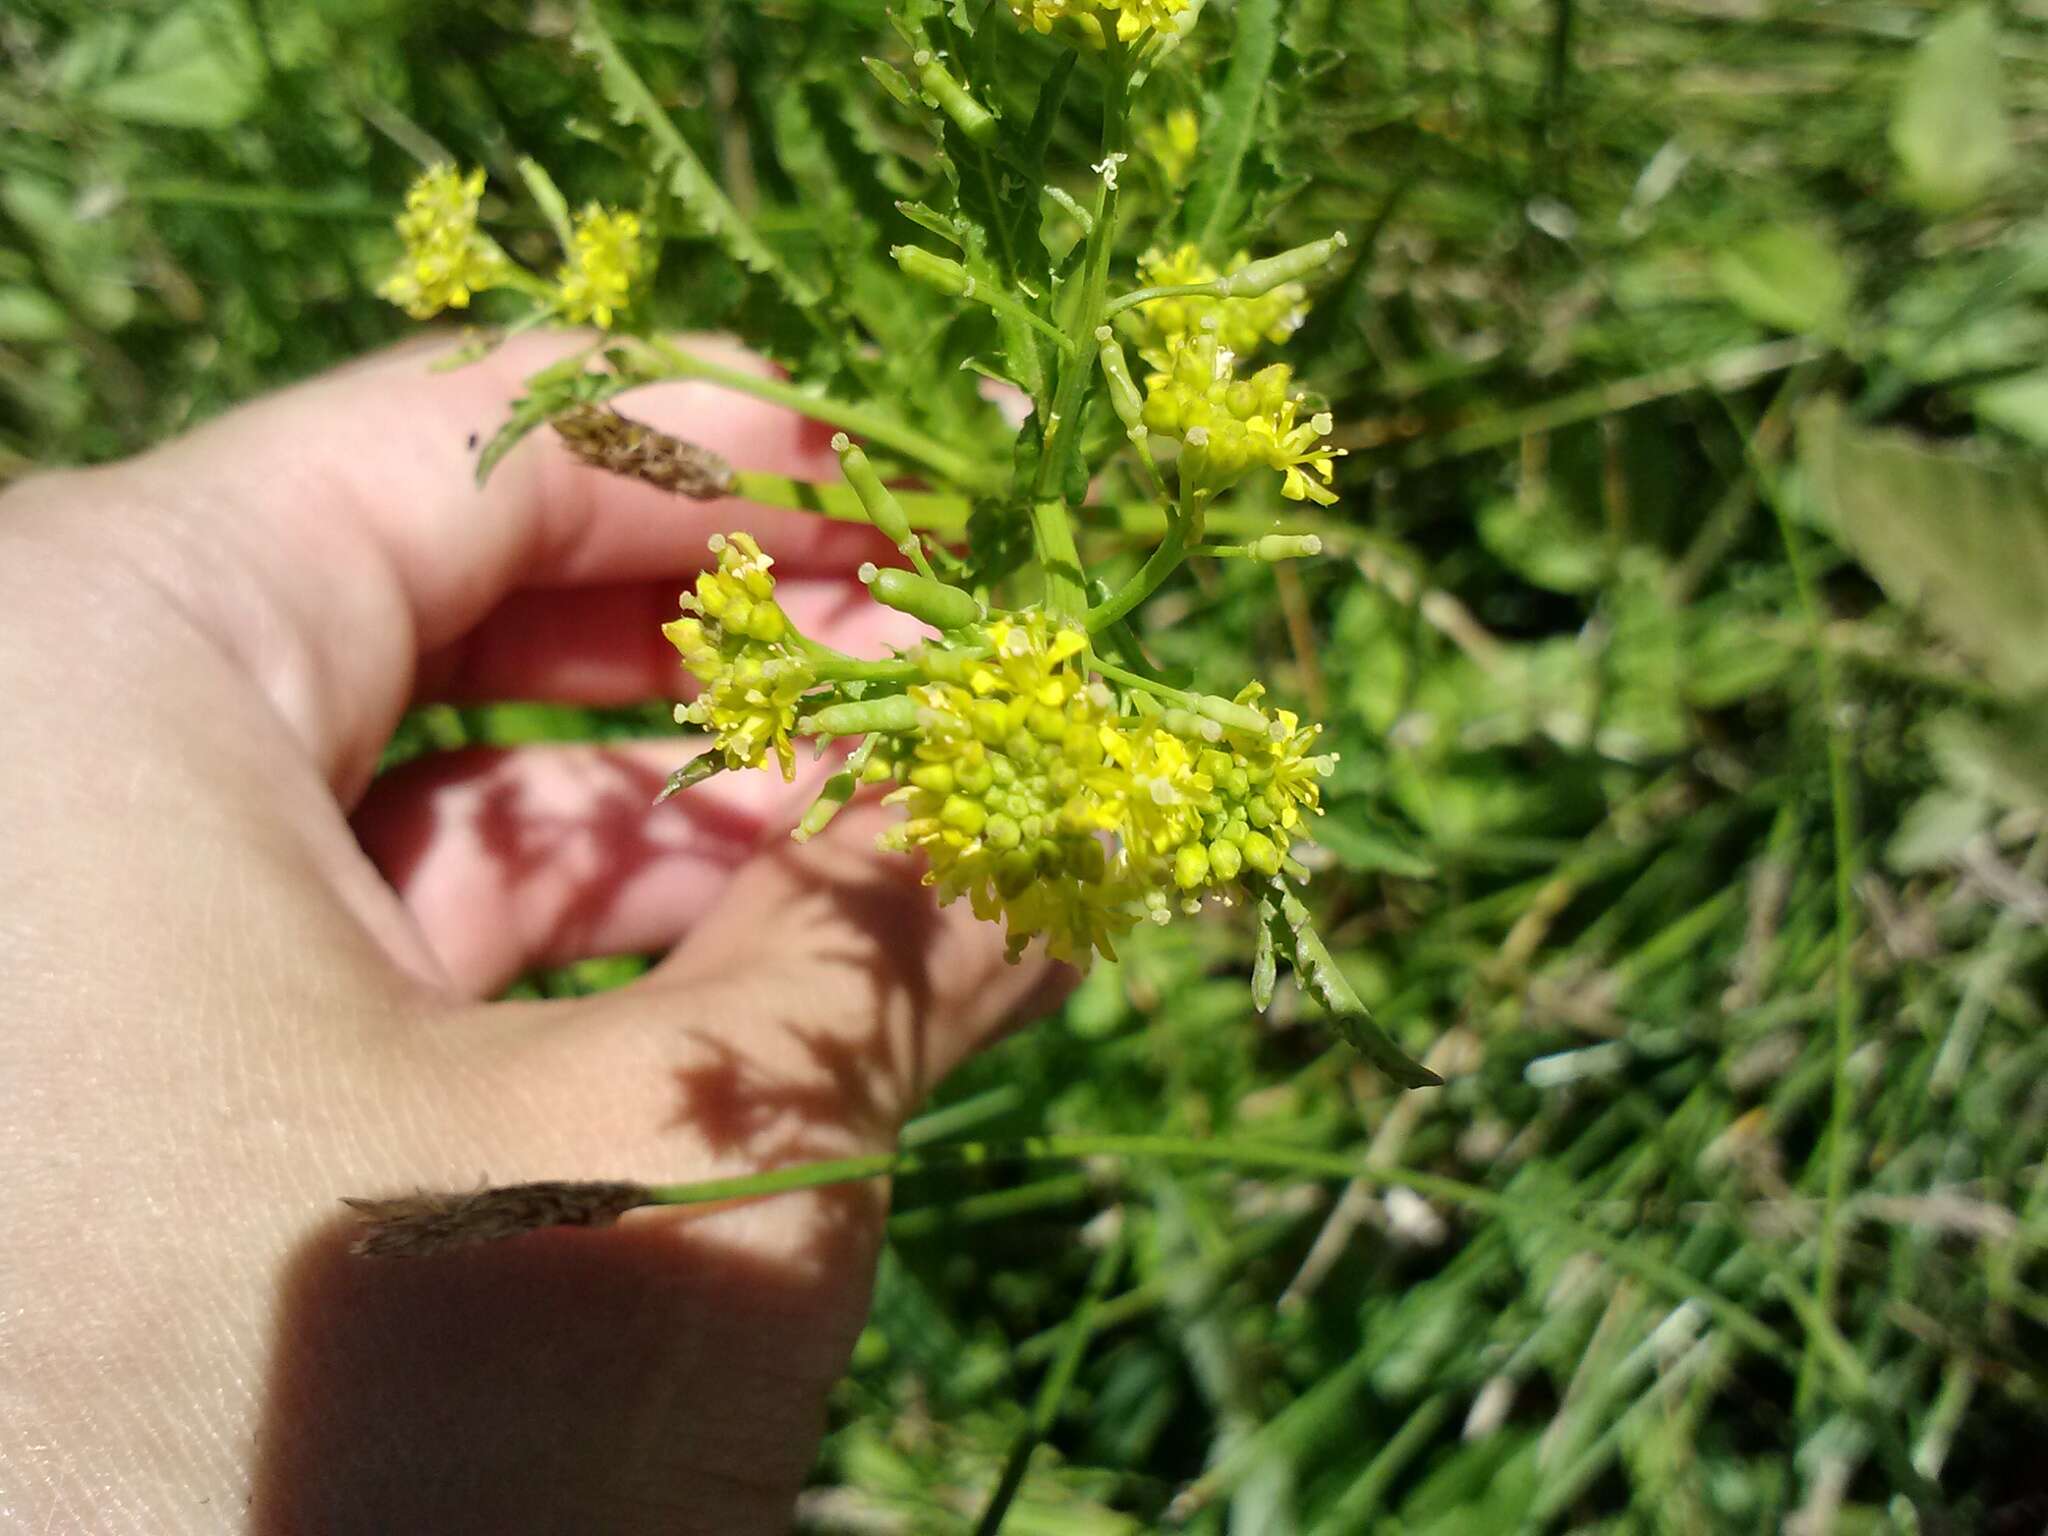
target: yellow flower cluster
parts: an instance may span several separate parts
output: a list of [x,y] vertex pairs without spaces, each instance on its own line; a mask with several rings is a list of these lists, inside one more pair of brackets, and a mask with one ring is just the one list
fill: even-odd
[[884,847],[925,853],[942,903],[967,893],[978,917],[1006,920],[1013,957],[1033,935],[1043,934],[1055,957],[1083,963],[1095,949],[1113,955],[1113,937],[1133,923],[1128,909],[1138,893],[1111,867],[1104,835],[1115,827],[1114,788],[1102,739],[1113,723],[1113,700],[1100,684],[1090,684],[1079,664],[1087,643],[1082,632],[1032,612],[1000,616],[985,627],[986,659],[968,661],[953,652],[927,651],[932,680],[911,690],[918,707],[918,731],[878,750],[866,769],[870,779],[896,778],[903,786],[888,798],[905,806],[908,818],[884,834]]
[[[926,853],[942,902],[967,894],[978,917],[1005,920],[1012,954],[1042,933],[1053,956],[1084,965],[1094,950],[1114,957],[1114,939],[1131,926],[1141,905],[1159,922],[1170,918],[1174,890],[1188,908],[1249,870],[1277,873],[1306,812],[1319,812],[1320,780],[1330,761],[1308,755],[1319,728],[1301,729],[1292,715],[1276,711],[1262,731],[1234,729],[1176,710],[1148,717],[1120,716],[1110,691],[1082,671],[1085,637],[1034,612],[998,615],[981,632],[987,659],[964,660],[955,652],[926,652],[931,681],[913,688],[919,729],[878,751],[866,769],[870,779],[895,779],[908,818],[884,835],[884,847]],[[1255,683],[1239,696],[1243,718],[1263,719],[1248,707],[1262,692]]]
[[[1202,295],[1181,295],[1149,301],[1136,309],[1132,327],[1140,355],[1157,369],[1166,369],[1172,345],[1207,332],[1213,333],[1220,346],[1239,356],[1247,355],[1265,343],[1283,343],[1299,328],[1307,314],[1306,288],[1290,281],[1259,295],[1219,298]],[[1139,276],[1143,287],[1164,287],[1210,283],[1222,275],[1201,257],[1198,248],[1190,243],[1170,252],[1151,250],[1139,259]],[[1233,273],[1248,265],[1249,255],[1239,252],[1228,268]]]
[[702,686],[696,702],[676,709],[677,722],[696,724],[713,732],[713,747],[733,769],[763,766],[772,750],[785,781],[795,777],[792,738],[799,698],[817,682],[814,669],[792,642],[794,633],[774,597],[773,563],[748,533],[737,532],[710,540],[718,567],[699,574],[694,593],[685,593],[680,600],[686,615],[664,626],[663,631]]
[[480,169],[464,175],[448,164],[426,170],[412,185],[396,225],[405,249],[395,269],[379,287],[378,294],[420,320],[469,305],[472,294],[494,288],[514,287],[569,322],[609,329],[652,266],[652,257],[639,216],[590,203],[572,222],[565,259],[552,286],[513,262],[477,225],[486,174]]
[[500,285],[512,269],[501,251],[477,226],[486,173],[479,169],[465,175],[446,163],[425,171],[410,188],[396,226],[406,249],[397,267],[378,289],[379,295],[417,319],[428,319],[444,310],[466,308],[473,293]]
[[1011,0],[1011,9],[1019,21],[1042,34],[1050,33],[1059,21],[1072,20],[1080,33],[1095,46],[1103,45],[1106,25],[1112,26],[1120,42],[1132,43],[1151,34],[1175,31],[1177,18],[1187,9],[1191,0]]
[[615,314],[630,302],[634,286],[645,274],[650,263],[640,218],[632,212],[610,211],[592,202],[576,217],[570,258],[557,274],[558,305],[563,316],[574,324],[593,323],[603,329],[611,328]]
[[1324,441],[1333,424],[1327,412],[1299,420],[1304,401],[1290,392],[1291,370],[1284,364],[1269,365],[1246,378],[1236,377],[1233,353],[1207,330],[1172,341],[1158,370],[1148,376],[1142,419],[1149,430],[1182,440],[1179,468],[1183,486],[1203,500],[1226,489],[1256,464],[1282,472],[1285,498],[1333,504],[1334,458],[1342,454]]

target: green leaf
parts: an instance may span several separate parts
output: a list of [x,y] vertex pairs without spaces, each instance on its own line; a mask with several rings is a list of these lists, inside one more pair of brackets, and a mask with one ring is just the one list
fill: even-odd
[[1715,253],[1711,272],[1722,294],[1752,319],[1786,332],[1839,339],[1846,328],[1854,286],[1842,256],[1824,231],[1816,226],[1788,224],[1765,227]]
[[262,68],[260,53],[239,12],[225,5],[192,4],[172,12],[144,38],[123,75],[92,90],[86,98],[91,106],[110,117],[163,126],[221,131],[239,122],[255,107],[260,96]]
[[2038,447],[2048,448],[2048,368],[2038,368],[1970,391],[1970,403],[1980,420],[2003,429]]
[[2018,694],[2048,689],[2048,477],[2039,461],[2002,461],[1963,450],[1935,447],[1903,433],[1867,430],[1850,424],[1838,402],[1828,401],[1809,409],[1800,423],[1800,462],[1818,513],[1896,601],[1920,611],[1927,623],[1979,664],[1995,685]]
[[1890,143],[1900,162],[1902,189],[1908,197],[1934,213],[1958,213],[1978,201],[2013,162],[2011,135],[2004,108],[1996,22],[1988,5],[1970,4],[1949,14],[1928,33],[1916,50],[1895,105],[1890,131]]
[[1185,226],[1191,238],[1213,259],[1228,257],[1239,222],[1246,161],[1257,135],[1258,117],[1277,54],[1279,0],[1241,0],[1235,9],[1236,24],[1229,71],[1220,90],[1209,102],[1202,129],[1199,169],[1185,207]]
[[672,121],[586,4],[580,12],[574,34],[576,49],[595,62],[599,83],[621,124],[638,124],[651,139],[656,172],[702,230],[743,267],[775,279],[791,303],[804,310],[816,304],[820,295],[788,269],[776,252],[766,245],[722,190]]
[[64,338],[71,323],[63,307],[40,289],[23,285],[0,285],[0,342],[15,343],[51,342]]

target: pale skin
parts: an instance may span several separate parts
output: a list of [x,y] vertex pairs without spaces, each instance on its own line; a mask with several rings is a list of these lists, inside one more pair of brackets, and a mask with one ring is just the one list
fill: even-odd
[[[535,337],[465,371],[433,372],[432,349],[401,349],[268,399],[128,464],[30,480],[0,499],[0,1014],[0,1425],[0,1526],[29,1533],[748,1532],[784,1530],[866,1305],[887,1192],[871,1185],[698,1212],[638,1212],[612,1230],[547,1233],[430,1260],[358,1260],[340,1197],[554,1178],[690,1179],[883,1149],[937,1078],[1060,985],[1053,967],[1003,963],[1001,933],[930,902],[910,861],[872,850],[879,812],[856,806],[806,849],[785,836],[817,782],[724,774],[656,810],[648,802],[689,744],[524,748],[371,777],[381,748],[409,702],[515,697],[607,705],[675,692],[683,679],[657,630],[718,529],[747,526],[777,558],[786,608],[816,638],[870,656],[909,635],[868,604],[850,575],[878,541],[795,514],[686,503],[579,467],[542,435],[476,490],[470,436],[494,429],[519,380],[563,345]],[[635,412],[721,449],[740,466],[828,478],[827,434],[773,408],[692,384],[635,396]],[[646,978],[600,998],[535,1004],[484,1001],[529,967],[644,949],[669,952]]]

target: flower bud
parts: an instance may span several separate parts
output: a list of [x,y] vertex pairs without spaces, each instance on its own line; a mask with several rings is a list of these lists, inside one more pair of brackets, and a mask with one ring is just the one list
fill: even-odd
[[967,593],[957,588],[912,572],[894,568],[877,569],[871,565],[863,565],[859,573],[877,602],[917,618],[941,630],[956,630],[975,623],[984,617],[983,606]]
[[1241,845],[1244,862],[1258,872],[1270,876],[1278,873],[1281,866],[1282,855],[1277,845],[1264,832],[1252,831],[1247,833]]
[[1219,840],[1210,844],[1207,850],[1210,869],[1219,880],[1227,881],[1235,878],[1240,872],[1244,862],[1244,857],[1238,845],[1228,841]]
[[1249,264],[1217,281],[1218,292],[1225,297],[1254,297],[1263,295],[1284,284],[1307,277],[1327,265],[1338,251],[1348,246],[1348,238],[1340,231],[1328,237]]
[[839,456],[843,473],[859,499],[870,520],[886,539],[900,548],[913,538],[907,517],[898,501],[882,482],[862,450],[843,432],[834,435],[830,445]]
[[1210,872],[1211,860],[1208,852],[1200,843],[1190,843],[1182,846],[1176,853],[1174,863],[1174,876],[1176,883],[1184,890],[1195,890],[1204,884]]
[[898,694],[879,698],[829,705],[807,716],[801,725],[807,732],[821,736],[840,736],[878,732],[898,734],[914,730],[917,722],[917,705],[908,695]]

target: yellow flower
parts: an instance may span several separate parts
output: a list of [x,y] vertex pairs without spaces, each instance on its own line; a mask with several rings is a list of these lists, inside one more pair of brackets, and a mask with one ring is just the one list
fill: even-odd
[[380,296],[401,307],[416,319],[428,319],[444,310],[466,308],[473,293],[500,285],[509,273],[509,264],[493,242],[478,230],[477,221],[486,174],[479,168],[465,176],[445,163],[427,170],[412,184],[395,225],[406,247],[400,262],[377,290]]
[[593,323],[603,329],[610,329],[616,313],[629,305],[634,287],[645,275],[651,262],[639,216],[631,212],[607,210],[592,202],[575,219],[570,257],[557,274],[557,303],[564,317],[574,324]]
[[786,781],[794,778],[793,732],[801,698],[817,681],[813,667],[790,643],[791,628],[775,600],[772,563],[749,534],[737,532],[710,540],[719,565],[699,575],[695,590],[679,599],[685,615],[662,628],[702,687],[696,701],[675,711],[679,723],[694,723],[713,732],[713,747],[733,770],[764,765],[771,750]]
[[[1246,355],[1265,343],[1283,343],[1300,327],[1307,314],[1306,289],[1298,282],[1281,283],[1264,294],[1225,298],[1188,294],[1149,301],[1135,309],[1132,327],[1140,354],[1156,368],[1165,368],[1172,345],[1210,331],[1220,347],[1235,355]],[[1197,247],[1190,243],[1170,252],[1153,249],[1139,259],[1139,276],[1142,287],[1164,287],[1210,283],[1222,275],[1202,258]],[[1248,264],[1249,256],[1241,252],[1230,261],[1229,272],[1236,272]]]
[[1119,41],[1133,43],[1150,34],[1175,32],[1178,18],[1188,7],[1190,0],[1011,0],[1011,9],[1019,22],[1047,35],[1061,20],[1071,20],[1082,37],[1094,46],[1102,46],[1105,40],[1104,23],[1110,18]]
[[998,615],[974,637],[985,658],[927,651],[933,679],[910,690],[918,708],[916,732],[884,747],[890,756],[880,774],[901,782],[889,800],[905,807],[906,819],[883,834],[883,847],[924,853],[941,902],[967,895],[978,916],[1005,921],[1012,956],[1041,934],[1054,957],[1083,965],[1094,951],[1114,955],[1114,937],[1133,923],[1129,908],[1139,892],[1111,862],[1103,834],[1116,824],[1122,781],[1106,763],[1102,740],[1113,702],[1106,688],[1085,678],[1078,662],[1087,644],[1081,631],[1032,611]]
[[1199,118],[1194,109],[1184,107],[1171,110],[1163,121],[1146,125],[1138,134],[1139,145],[1156,163],[1170,186],[1177,187],[1185,184],[1199,146]]
[[1152,431],[1182,440],[1179,468],[1182,484],[1200,500],[1226,489],[1256,464],[1283,473],[1283,496],[1333,504],[1334,458],[1342,454],[1324,441],[1334,424],[1327,413],[1315,413],[1306,423],[1299,420],[1303,399],[1290,393],[1291,369],[1276,363],[1240,380],[1235,373],[1233,354],[1208,330],[1169,343],[1161,369],[1148,376],[1143,422]]

